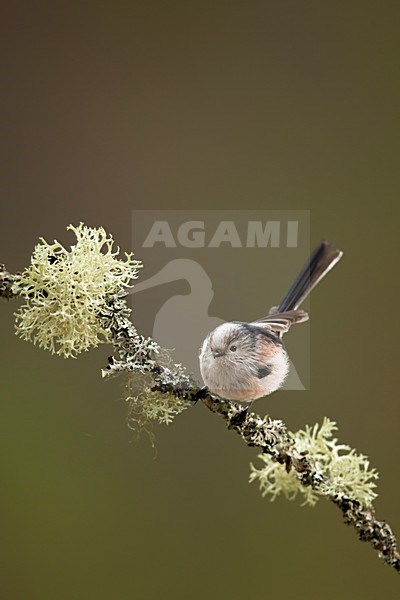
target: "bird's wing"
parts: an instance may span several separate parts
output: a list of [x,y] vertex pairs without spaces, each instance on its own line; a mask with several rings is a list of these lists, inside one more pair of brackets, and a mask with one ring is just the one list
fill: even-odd
[[300,323],[308,320],[308,313],[302,310],[292,310],[279,313],[277,312],[256,320],[251,324],[253,325],[283,333],[287,332],[291,326],[296,323]]

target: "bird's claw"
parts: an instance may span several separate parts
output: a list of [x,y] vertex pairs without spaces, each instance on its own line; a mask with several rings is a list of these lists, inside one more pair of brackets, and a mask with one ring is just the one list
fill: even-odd
[[205,398],[209,393],[208,387],[207,386],[203,386],[194,394],[192,396],[192,400],[195,405],[199,400],[200,400]]

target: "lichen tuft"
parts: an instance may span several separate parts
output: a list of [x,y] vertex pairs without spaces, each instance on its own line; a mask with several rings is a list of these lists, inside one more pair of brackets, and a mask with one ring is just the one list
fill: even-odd
[[76,235],[76,243],[68,250],[57,241],[50,245],[42,238],[34,250],[30,265],[16,279],[26,303],[16,313],[16,332],[21,338],[32,342],[43,348],[66,358],[75,357],[80,353],[109,340],[109,335],[101,325],[99,316],[108,296],[120,293],[131,285],[141,265],[140,261],[134,260],[132,253],[125,253],[125,260],[118,259],[119,248],[114,249],[114,239],[102,228],[91,228],[81,223],[76,227],[71,225],[66,228]]
[[348,497],[358,501],[363,506],[370,506],[378,494],[374,491],[376,485],[374,481],[378,479],[378,471],[369,468],[369,461],[367,457],[358,453],[347,445],[339,444],[337,439],[333,437],[333,433],[337,428],[336,423],[325,417],[321,426],[317,423],[312,427],[308,426],[303,430],[291,434],[297,451],[301,455],[305,455],[313,464],[320,483],[314,487],[304,486],[298,473],[292,469],[288,471],[285,466],[276,462],[267,454],[258,455],[264,464],[259,470],[251,463],[250,482],[258,481],[262,496],[270,496],[271,502],[282,493],[287,499],[293,499],[300,495],[304,498],[303,505],[314,506],[318,500],[320,495],[339,498]]

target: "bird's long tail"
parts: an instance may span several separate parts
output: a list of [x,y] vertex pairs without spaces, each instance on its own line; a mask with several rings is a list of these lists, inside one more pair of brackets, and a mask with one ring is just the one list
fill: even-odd
[[343,253],[339,250],[333,250],[332,243],[322,240],[314,250],[279,305],[274,311],[274,313],[280,313],[297,309],[312,290],[327,273],[340,259]]

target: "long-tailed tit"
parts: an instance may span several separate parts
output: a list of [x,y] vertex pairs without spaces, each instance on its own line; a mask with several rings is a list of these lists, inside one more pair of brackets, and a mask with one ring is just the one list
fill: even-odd
[[282,336],[295,323],[300,323],[308,320],[308,314],[298,308],[309,293],[332,267],[339,261],[342,255],[341,251],[332,249],[332,244],[323,240],[317,246],[279,305],[270,309],[268,316],[250,323],[242,322],[228,322],[218,326],[205,338],[200,355],[200,369],[205,385],[212,394],[224,399],[251,402],[258,398],[268,395],[281,387],[289,371],[289,359],[282,342]]

